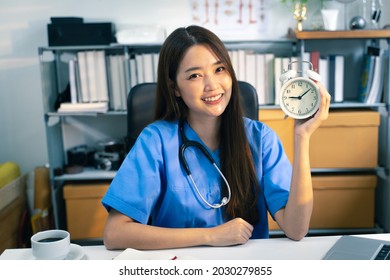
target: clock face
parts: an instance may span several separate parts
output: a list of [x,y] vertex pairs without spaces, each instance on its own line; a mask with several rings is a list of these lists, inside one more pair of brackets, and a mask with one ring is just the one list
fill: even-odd
[[302,77],[298,77],[286,81],[282,87],[280,93],[280,105],[285,114],[293,118],[298,119],[303,119],[311,117],[318,110],[320,102],[320,95],[318,86],[311,80],[307,78]]

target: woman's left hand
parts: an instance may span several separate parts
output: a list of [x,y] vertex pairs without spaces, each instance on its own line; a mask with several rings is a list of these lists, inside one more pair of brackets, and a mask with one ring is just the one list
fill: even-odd
[[330,105],[331,97],[329,93],[320,82],[316,82],[320,90],[320,95],[321,101],[320,106],[318,110],[311,118],[300,120],[295,120],[295,134],[297,135],[310,137],[313,132],[319,127],[323,120],[327,120],[329,113],[329,109]]

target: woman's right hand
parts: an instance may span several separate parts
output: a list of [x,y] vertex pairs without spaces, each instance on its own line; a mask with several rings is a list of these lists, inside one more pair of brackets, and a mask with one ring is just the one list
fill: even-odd
[[223,224],[209,229],[210,233],[208,245],[213,246],[226,246],[242,244],[246,243],[252,235],[253,226],[241,218],[236,218]]

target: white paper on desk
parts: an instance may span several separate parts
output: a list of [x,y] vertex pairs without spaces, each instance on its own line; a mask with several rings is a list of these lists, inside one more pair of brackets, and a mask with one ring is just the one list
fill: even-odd
[[115,256],[114,260],[173,260],[196,259],[191,257],[185,256],[177,256],[173,254],[161,252],[143,251],[138,250],[130,248],[127,248],[121,253],[116,257]]

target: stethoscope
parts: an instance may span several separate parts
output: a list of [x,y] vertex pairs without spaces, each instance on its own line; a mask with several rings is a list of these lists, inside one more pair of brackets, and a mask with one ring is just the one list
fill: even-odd
[[[182,140],[182,144],[179,149],[179,159],[199,197],[200,197],[205,204],[211,208],[217,209],[225,205],[230,201],[231,197],[231,191],[230,186],[225,177],[221,171],[218,167],[215,161],[211,155],[203,145],[196,141],[189,140],[185,135],[184,130],[184,126],[183,122],[179,122],[179,130]],[[228,192],[228,197],[223,197],[220,203],[218,205],[217,203],[213,204],[209,203],[202,195],[199,190],[191,174],[191,172],[186,160],[184,153],[187,148],[192,146],[199,149],[207,159],[211,162],[214,167],[218,172],[226,184]]]

